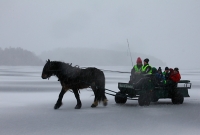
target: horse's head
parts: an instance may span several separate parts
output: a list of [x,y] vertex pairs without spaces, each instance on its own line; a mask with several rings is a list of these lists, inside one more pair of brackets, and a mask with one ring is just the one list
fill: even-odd
[[43,68],[42,75],[41,74],[42,79],[46,79],[51,77],[52,75],[51,69],[52,65],[51,66],[51,62],[48,58],[48,62],[47,60],[46,63]]

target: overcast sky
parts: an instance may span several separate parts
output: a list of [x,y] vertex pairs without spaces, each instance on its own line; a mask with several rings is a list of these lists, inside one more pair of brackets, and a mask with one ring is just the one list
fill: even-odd
[[56,0],[0,0],[0,47],[4,49],[6,47],[21,47],[39,54],[47,50],[51,50],[55,48],[74,47],[78,48],[82,47],[103,48],[128,51],[127,38],[132,52],[137,52],[151,55],[159,58],[166,62],[170,66],[187,66],[191,65],[196,67],[200,66],[199,58],[200,44],[200,0],[140,0]]

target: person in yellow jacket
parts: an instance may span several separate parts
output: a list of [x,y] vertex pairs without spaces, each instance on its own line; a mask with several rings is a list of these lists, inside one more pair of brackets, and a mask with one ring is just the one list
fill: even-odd
[[140,75],[142,71],[142,68],[143,64],[142,66],[142,61],[140,57],[138,57],[136,61],[136,65],[134,65],[131,71],[131,74],[129,83],[133,83],[138,81],[141,77]]
[[149,59],[147,58],[145,59],[144,60],[144,65],[142,67],[142,73],[145,74],[152,74],[152,67],[147,63],[149,63]]

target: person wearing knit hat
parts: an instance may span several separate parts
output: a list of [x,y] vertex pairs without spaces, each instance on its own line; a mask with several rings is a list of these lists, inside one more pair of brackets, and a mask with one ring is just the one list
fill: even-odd
[[149,59],[147,58],[145,59],[144,60],[144,65],[142,67],[142,73],[145,74],[152,74],[152,69],[150,65],[147,63],[149,63]]
[[142,70],[142,61],[140,57],[138,57],[136,61],[136,65],[134,65],[131,71],[131,74],[129,83],[132,83],[137,81],[141,78],[140,74]]

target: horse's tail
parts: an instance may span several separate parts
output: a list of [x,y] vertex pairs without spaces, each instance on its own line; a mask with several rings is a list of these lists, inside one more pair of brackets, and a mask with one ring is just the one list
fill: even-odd
[[97,98],[98,102],[100,102],[104,100],[105,98],[106,100],[105,91],[105,76],[103,72],[104,71],[99,70],[97,80],[96,82],[97,86]]

